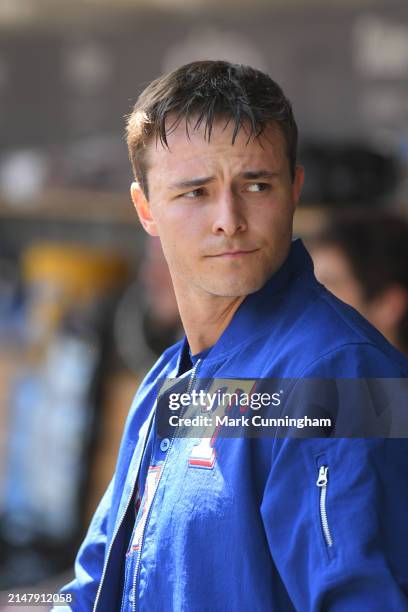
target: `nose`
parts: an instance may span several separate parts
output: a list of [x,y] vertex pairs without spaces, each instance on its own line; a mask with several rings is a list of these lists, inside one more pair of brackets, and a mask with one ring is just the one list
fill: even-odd
[[212,229],[215,234],[223,234],[229,237],[235,235],[236,233],[243,232],[247,229],[247,224],[244,213],[243,206],[238,195],[234,194],[232,190],[228,190],[219,195],[219,197],[214,204],[215,204],[215,216]]

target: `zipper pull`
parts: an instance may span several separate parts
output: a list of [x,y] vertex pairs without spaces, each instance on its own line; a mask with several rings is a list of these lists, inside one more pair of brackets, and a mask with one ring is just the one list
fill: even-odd
[[328,480],[328,466],[322,465],[319,470],[319,473],[318,478],[316,484],[318,487],[322,487],[327,486]]

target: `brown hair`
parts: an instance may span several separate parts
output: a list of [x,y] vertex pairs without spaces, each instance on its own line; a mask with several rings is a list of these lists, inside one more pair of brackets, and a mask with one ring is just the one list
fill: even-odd
[[[186,125],[186,132],[194,117],[193,130],[204,124],[204,137],[210,141],[214,120],[221,118],[234,122],[232,145],[243,123],[249,126],[248,140],[253,136],[259,136],[268,125],[277,124],[284,135],[292,180],[295,174],[297,147],[297,127],[293,114],[291,105],[279,85],[266,74],[251,67],[222,61],[197,61],[185,65],[151,82],[139,97],[127,121],[127,140],[130,158],[135,176],[148,198],[148,189],[146,174],[147,170],[143,153],[150,141],[154,138],[168,148],[167,135],[176,128],[184,118]],[[174,119],[170,126],[166,125],[166,120],[170,114]]]

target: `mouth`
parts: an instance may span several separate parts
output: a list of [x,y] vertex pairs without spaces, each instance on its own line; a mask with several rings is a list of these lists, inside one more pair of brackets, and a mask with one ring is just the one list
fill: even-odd
[[207,256],[213,258],[217,258],[236,259],[244,257],[256,252],[259,249],[253,249],[249,250],[238,250],[228,251],[214,255]]

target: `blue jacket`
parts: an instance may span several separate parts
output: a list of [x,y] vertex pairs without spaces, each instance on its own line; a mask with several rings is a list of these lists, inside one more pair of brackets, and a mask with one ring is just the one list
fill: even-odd
[[[197,439],[174,437],[165,445],[155,430],[154,413],[158,378],[177,376],[183,341],[166,350],[141,384],[128,415],[113,479],[99,505],[76,558],[74,580],[63,588],[61,593],[72,593],[75,601],[69,608],[76,611],[93,610],[111,612],[121,609],[125,555],[129,545],[129,526],[134,520],[132,500],[148,428],[152,422],[152,456],[162,472],[145,522],[141,548],[138,552],[134,590],[125,592],[123,610],[213,612],[246,610],[257,611],[358,611],[408,611],[408,441],[404,439],[288,438],[217,438],[214,444],[215,460],[199,470],[192,460]],[[195,365],[195,377],[251,378],[286,377],[297,378],[408,377],[407,360],[355,311],[332,296],[314,277],[311,259],[300,241],[296,240],[284,264],[262,289],[246,298],[209,354]]]

